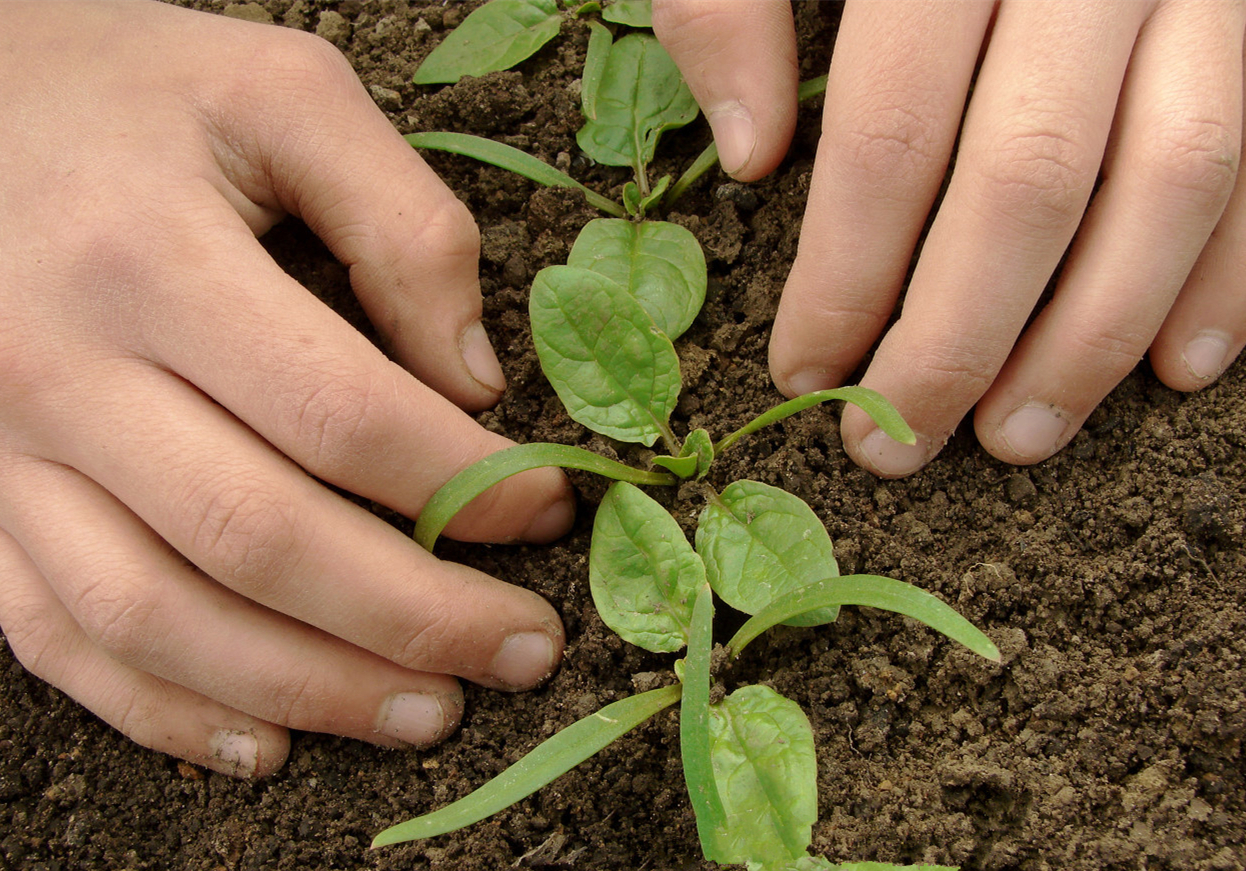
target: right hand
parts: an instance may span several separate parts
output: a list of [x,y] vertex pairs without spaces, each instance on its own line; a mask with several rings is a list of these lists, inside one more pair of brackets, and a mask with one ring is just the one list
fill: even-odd
[[[456,676],[506,690],[531,688],[553,673],[564,635],[556,611],[535,594],[430,556],[397,530],[318,483],[317,478],[412,516],[457,470],[509,444],[464,414],[495,403],[505,383],[481,324],[477,231],[466,211],[377,110],[341,55],[314,36],[155,4],[6,2],[0,6],[0,103],[14,122],[0,160],[0,621],[15,657],[139,743],[230,774],[259,777],[280,767],[288,751],[288,728],[333,733],[391,746],[431,744],[455,729],[463,706]],[[349,265],[352,285],[400,364],[392,362],[280,270],[254,238],[286,213],[302,219]],[[446,532],[469,540],[552,539],[569,526],[574,504],[562,473],[544,469],[510,479],[462,513]]]

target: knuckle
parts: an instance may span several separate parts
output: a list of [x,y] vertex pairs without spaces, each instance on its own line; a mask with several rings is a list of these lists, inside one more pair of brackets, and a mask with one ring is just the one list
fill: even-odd
[[993,212],[1031,228],[1051,231],[1064,229],[1080,220],[1098,171],[1098,158],[1075,137],[1053,126],[1013,131],[1003,136],[979,158],[977,172],[982,198]]
[[1233,187],[1238,170],[1241,146],[1240,132],[1233,126],[1215,119],[1186,118],[1165,123],[1147,141],[1150,145],[1140,156],[1140,173],[1183,196],[1211,206],[1221,205]]
[[842,139],[842,152],[848,166],[868,178],[872,184],[895,189],[896,197],[910,197],[913,186],[926,182],[931,175],[943,176],[943,163],[940,136],[934,120],[904,106],[890,104],[883,108],[862,112],[855,122],[838,134]]
[[304,668],[276,677],[267,692],[267,709],[263,717],[269,721],[292,728],[314,728],[322,722],[326,711],[332,711],[340,707],[340,700],[312,670]]
[[907,368],[912,378],[928,395],[968,395],[977,398],[984,394],[992,383],[1002,363],[996,356],[970,344],[951,344],[946,342],[907,351]]
[[447,258],[466,258],[474,261],[479,258],[480,246],[480,235],[479,230],[467,207],[447,191],[440,201],[423,213],[413,235],[409,241],[417,262]]
[[202,483],[192,487],[189,503],[195,520],[190,539],[192,558],[214,576],[254,592],[280,583],[299,564],[302,548],[298,535],[298,512],[290,497],[277,491],[253,475],[236,474],[223,481],[221,471],[202,475]]
[[10,595],[4,603],[3,619],[0,624],[4,637],[15,657],[29,672],[42,679],[52,681],[55,670],[52,664],[64,655],[66,638],[54,629],[57,624],[51,603],[40,597],[24,595]]
[[393,443],[397,430],[393,417],[400,388],[387,372],[364,368],[347,373],[337,372],[311,380],[303,393],[290,404],[291,427],[300,456],[313,474],[336,483],[354,479]]
[[108,568],[95,571],[90,582],[83,585],[69,605],[83,631],[114,658],[130,666],[141,667],[149,661],[165,634],[161,627],[159,602],[152,586],[131,572]]

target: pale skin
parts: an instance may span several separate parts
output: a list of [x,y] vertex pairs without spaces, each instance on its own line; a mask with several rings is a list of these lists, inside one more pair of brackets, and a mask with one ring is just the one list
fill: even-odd
[[[506,690],[536,686],[557,667],[564,639],[556,612],[535,594],[427,555],[396,530],[318,484],[317,478],[413,516],[452,473],[508,443],[467,416],[497,401],[505,381],[480,322],[476,227],[459,203],[388,124],[336,50],[308,35],[145,3],[28,3],[0,2],[0,102],[11,125],[0,164],[0,624],[17,659],[139,743],[236,776],[265,776],[284,762],[291,728],[339,734],[396,747],[434,743],[455,728],[463,706],[458,677]],[[950,158],[975,60],[987,45],[947,196],[939,207],[900,320],[884,337],[863,381],[890,396],[922,436],[916,451],[876,440],[864,418],[844,417],[845,444],[856,460],[881,475],[905,475],[928,461],[971,406],[985,448],[1008,462],[1034,462],[1057,450],[1147,348],[1162,380],[1183,391],[1211,383],[1246,343],[1246,300],[1240,282],[1246,192],[1235,191],[1241,124],[1243,10],[1238,2],[1001,5],[988,40],[989,4],[849,2],[832,66],[824,130],[798,258],[783,298],[770,359],[776,383],[789,394],[841,382],[880,334]],[[781,161],[794,122],[796,69],[788,3],[665,3],[655,5],[656,25],[711,119],[726,168],[743,181],[765,175]],[[255,240],[286,213],[305,221],[349,267],[352,285],[390,350],[386,357],[281,272]],[[572,498],[560,473],[540,471],[515,478],[455,520],[448,532],[469,541],[552,540],[572,522]],[[1022,326],[1066,244],[1078,237],[1055,299],[1023,334]],[[1015,409],[1029,410],[1028,436],[1004,425]],[[1098,172],[1106,181],[1085,211]]]
[[[561,656],[564,632],[554,608],[534,593],[430,556],[395,529],[314,481],[311,475],[411,515],[457,470],[510,443],[467,416],[497,401],[505,381],[481,324],[477,229],[466,211],[377,110],[339,51],[310,35],[147,3],[17,3],[0,3],[0,98],[9,126],[0,166],[0,624],[17,659],[139,743],[236,776],[263,776],[283,765],[291,728],[338,734],[394,747],[434,743],[455,729],[464,704],[456,677],[503,689],[528,689],[551,675]],[[352,286],[392,350],[393,362],[281,271],[255,239],[285,213],[303,219],[349,267]],[[455,520],[451,533],[467,540],[550,540],[570,526],[574,506],[562,473],[548,469],[517,477]]]
[[[1222,375],[1246,344],[1246,186],[1238,172],[1242,137],[1244,5],[1236,0],[1002,0],[846,0],[829,73],[821,135],[796,259],[783,291],[770,345],[770,368],[776,387],[790,396],[843,383],[877,347],[859,382],[888,396],[919,435],[916,447],[892,442],[853,408],[841,420],[844,446],[856,462],[884,477],[906,476],[927,464],[971,410],[978,440],[991,455],[1015,465],[1042,461],[1067,444],[1099,402],[1147,353],[1157,377],[1175,390],[1198,390]],[[714,130],[723,167],[743,182],[766,176],[784,157],[795,122],[797,70],[791,8],[787,0],[654,0],[654,29],[683,72]],[[934,219],[916,262],[899,320],[887,328],[924,225]],[[1051,301],[1038,309],[1040,294],[1072,244]],[[946,195],[935,201],[953,159]]]

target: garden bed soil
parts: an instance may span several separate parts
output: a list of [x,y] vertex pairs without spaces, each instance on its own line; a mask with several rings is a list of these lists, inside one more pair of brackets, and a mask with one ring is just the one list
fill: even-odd
[[[907,619],[851,607],[829,628],[779,630],[756,642],[724,681],[767,683],[805,707],[817,738],[820,817],[813,850],[832,859],[960,864],[964,869],[1241,871],[1246,868],[1246,784],[1241,746],[1246,730],[1246,367],[1239,362],[1218,384],[1190,396],[1169,391],[1142,363],[1106,400],[1066,450],[1035,467],[1014,468],[986,456],[964,426],[927,470],[902,481],[880,481],[851,464],[840,449],[834,409],[812,410],[757,435],[714,467],[715,484],[750,476],[806,498],[831,531],[843,571],[891,575],[932,590],[988,632],[1004,653],[999,665],[976,658]],[[462,729],[437,749],[399,752],[326,736],[295,734],[288,766],[260,783],[236,781],[139,748],[24,671],[0,644],[0,871],[11,869],[570,869],[705,869],[680,771],[676,714],[668,711],[525,802],[468,830],[418,844],[369,851],[369,839],[380,829],[463,796],[557,730],[604,704],[669,680],[671,660],[623,644],[596,617],[588,594],[586,558],[593,508],[605,485],[576,473],[582,507],[573,533],[553,547],[442,546],[440,553],[541,593],[561,612],[569,640],[562,670],[540,691],[512,696],[469,687]],[[322,33],[344,50],[377,101],[402,131],[454,129],[496,138],[538,155],[616,197],[627,173],[586,163],[574,146],[586,28],[576,23],[521,68],[448,87],[418,88],[409,82],[419,60],[466,12],[464,5],[394,0],[272,0],[262,5],[194,4]],[[797,141],[778,173],[745,189],[714,172],[698,183],[670,217],[696,233],[707,251],[711,280],[706,311],[679,344],[686,384],[675,427],[725,433],[780,400],[766,373],[766,344],[780,289],[794,255],[817,137],[819,104],[803,109]],[[481,423],[514,439],[578,444],[636,463],[642,454],[593,435],[568,420],[539,370],[526,323],[526,289],[539,268],[562,261],[578,228],[595,214],[576,193],[547,189],[465,158],[428,156],[481,224],[485,317],[512,387]],[[265,242],[287,270],[366,332],[343,270],[305,229],[293,223],[275,229]],[[799,3],[803,79],[825,71],[837,22],[837,4]],[[678,174],[709,140],[699,122],[665,137],[656,172]],[[690,529],[698,502],[669,494],[678,519]]]

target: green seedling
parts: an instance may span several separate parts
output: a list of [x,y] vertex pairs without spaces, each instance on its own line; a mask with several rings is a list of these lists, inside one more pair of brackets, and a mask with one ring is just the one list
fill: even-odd
[[[386,829],[372,843],[379,846],[443,834],[480,821],[531,794],[663,710],[679,702],[681,758],[703,854],[709,860],[759,871],[893,871],[897,866],[875,863],[837,865],[808,853],[817,816],[816,757],[812,729],[800,706],[764,685],[745,685],[728,694],[715,689],[750,642],[776,625],[819,626],[836,620],[842,605],[881,608],[916,619],[985,657],[998,660],[999,652],[986,636],[939,599],[907,583],[873,575],[840,576],[829,534],[811,508],[797,497],[762,482],[742,480],[717,490],[707,480],[716,458],[759,429],[820,403],[843,400],[861,407],[892,439],[913,444],[914,434],[883,396],[858,386],[826,390],[789,400],[717,440],[701,428],[680,439],[670,423],[682,386],[675,340],[691,325],[705,300],[706,264],[698,242],[686,228],[646,217],[715,164],[711,145],[676,184],[648,182],[647,171],[661,132],[691,121],[697,109],[669,58],[650,34],[628,34],[616,42],[606,26],[592,22],[583,91],[585,123],[576,140],[599,163],[632,168],[636,180],[625,185],[621,204],[601,196],[528,154],[475,137],[438,133],[408,135],[413,145],[457,151],[518,172],[540,183],[576,188],[610,216],[585,225],[564,264],[538,272],[529,297],[532,334],[542,368],[573,420],[618,441],[665,449],[643,470],[567,445],[528,444],[501,451],[461,472],[434,495],[419,517],[414,538],[429,551],[452,516],[494,484],[527,469],[554,466],[589,471],[614,479],[597,510],[588,560],[591,597],[604,623],[624,640],[654,653],[685,654],[674,662],[672,684],[616,702],[560,731],[480,789],[444,808]],[[552,2],[495,0],[472,14],[425,63],[444,68],[467,57],[473,41],[495,62],[514,62],[562,16]],[[639,488],[694,480],[706,499],[691,543],[668,510]],[[749,616],[717,655],[713,643],[715,599]],[[617,2],[603,8],[615,24],[644,21],[645,4]]]

